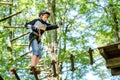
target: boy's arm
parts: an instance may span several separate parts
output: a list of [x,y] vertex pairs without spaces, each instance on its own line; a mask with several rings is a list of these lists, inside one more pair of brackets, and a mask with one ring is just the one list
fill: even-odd
[[26,23],[24,27],[28,29],[30,28],[31,29],[35,28],[34,27],[34,25],[37,20],[35,19],[31,21],[27,23]]
[[46,30],[47,32],[47,30],[51,30],[59,28],[58,25],[49,25],[51,24],[47,25]]
[[44,27],[41,26],[40,28],[41,22],[35,19],[36,20],[33,20],[25,24],[25,28],[30,29],[37,30],[37,29],[45,31],[46,30],[52,29],[51,28],[51,26],[48,26],[51,24],[47,24],[48,28],[43,26]]
[[57,29],[58,28],[62,26],[64,24],[61,22],[60,21],[58,25],[52,25],[47,23],[46,31],[49,30]]
[[60,21],[58,25],[55,25],[47,24],[46,30],[52,30],[60,27],[64,24],[61,22]]

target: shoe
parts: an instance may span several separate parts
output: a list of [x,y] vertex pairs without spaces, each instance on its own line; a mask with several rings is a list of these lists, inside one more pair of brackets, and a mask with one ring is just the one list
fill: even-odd
[[40,74],[41,71],[40,70],[36,70],[36,68],[32,67],[31,66],[30,73],[31,74],[35,74],[33,73]]
[[[35,70],[36,75],[37,74],[40,74],[41,71],[39,70]],[[31,69],[30,74],[34,74],[34,71],[32,70]]]

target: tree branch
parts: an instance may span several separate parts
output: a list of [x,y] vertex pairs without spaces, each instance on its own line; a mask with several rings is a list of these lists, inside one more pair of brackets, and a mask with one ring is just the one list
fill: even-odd
[[29,44],[15,44],[12,46],[29,46]]
[[26,28],[22,26],[21,27],[15,26],[14,26],[2,26],[5,28]]
[[13,3],[11,2],[0,2],[0,4],[5,5],[13,6]]
[[19,57],[23,57],[32,52],[33,51],[28,51],[30,52],[27,52],[24,54]]
[[2,19],[0,19],[0,23],[1,22],[12,17],[21,13],[22,11],[23,10],[19,11],[6,17]]
[[10,39],[11,42],[20,38],[30,33],[31,32],[26,32],[28,33],[25,33],[17,37],[12,39],[11,41]]

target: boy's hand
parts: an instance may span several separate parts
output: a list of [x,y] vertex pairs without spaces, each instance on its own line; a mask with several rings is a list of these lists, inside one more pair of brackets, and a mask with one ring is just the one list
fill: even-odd
[[62,22],[59,22],[58,27],[60,27],[64,24]]
[[27,29],[28,28],[34,29],[34,26],[32,25],[27,25]]

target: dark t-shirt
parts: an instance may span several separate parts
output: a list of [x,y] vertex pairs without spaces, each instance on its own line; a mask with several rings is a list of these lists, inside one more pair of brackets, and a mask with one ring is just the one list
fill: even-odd
[[[59,27],[56,25],[52,25],[43,21],[44,20],[39,19],[35,19],[25,24],[25,27],[28,28],[28,26],[32,26],[36,25],[36,24],[40,27],[45,27],[45,31],[44,30],[39,30],[35,28],[32,28],[32,32],[36,32],[36,33],[40,32],[41,36],[44,32],[50,30],[57,29]],[[29,38],[30,40],[34,37],[38,38],[39,37],[34,34],[32,33],[31,32]],[[40,23],[38,24],[36,23]]]

